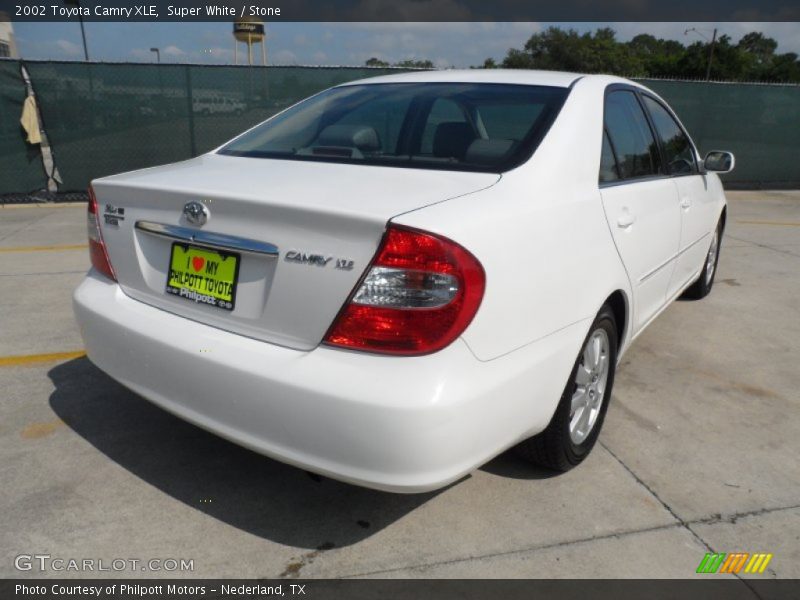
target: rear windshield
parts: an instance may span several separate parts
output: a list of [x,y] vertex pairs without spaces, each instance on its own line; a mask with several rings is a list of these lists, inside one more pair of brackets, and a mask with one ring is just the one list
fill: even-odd
[[476,83],[394,83],[344,86],[325,91],[294,106],[234,140],[219,150],[221,154],[250,157],[337,162],[417,168],[502,172],[521,164],[531,155],[553,122],[568,93],[568,89],[540,86]]

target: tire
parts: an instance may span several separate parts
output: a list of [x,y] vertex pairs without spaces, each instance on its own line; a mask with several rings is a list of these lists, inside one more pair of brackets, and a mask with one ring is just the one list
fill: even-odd
[[686,299],[697,300],[701,299],[707,296],[712,289],[717,270],[723,230],[722,229],[722,220],[717,225],[709,248],[703,268],[697,280],[689,287],[684,292],[681,297]]
[[[595,444],[602,426],[613,389],[619,339],[614,315],[610,305],[604,305],[594,321],[578,355],[559,403],[548,427],[540,433],[522,442],[515,447],[515,451],[525,459],[538,465],[557,471],[565,472],[581,463],[589,454]],[[590,349],[596,349],[598,340],[603,350],[598,356],[604,356],[606,368],[588,374],[584,366],[594,354]],[[583,412],[572,411],[573,397],[591,402],[584,405]],[[581,415],[586,412],[587,421],[585,428],[580,426]],[[602,373],[605,373],[605,380],[601,390]],[[578,397],[581,387],[585,392]]]

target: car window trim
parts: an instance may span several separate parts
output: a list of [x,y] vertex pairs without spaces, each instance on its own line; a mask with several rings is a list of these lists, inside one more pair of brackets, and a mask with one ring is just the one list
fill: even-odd
[[607,140],[612,153],[612,157],[614,161],[614,169],[618,178],[610,181],[600,181],[600,184],[613,183],[623,180],[619,166],[618,156],[612,140],[607,128],[604,122],[603,135],[601,141],[601,162],[602,164],[603,141]]
[[602,188],[613,187],[621,185],[633,184],[671,179],[671,177],[664,175],[651,175],[647,176],[643,176],[634,178],[621,179],[607,182],[600,182],[599,187]]

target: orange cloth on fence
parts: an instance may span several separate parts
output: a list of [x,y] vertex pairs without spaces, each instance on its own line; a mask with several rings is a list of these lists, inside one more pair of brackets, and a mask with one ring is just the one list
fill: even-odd
[[27,142],[31,144],[40,144],[42,140],[41,141],[40,127],[37,106],[34,96],[29,95],[25,100],[21,117],[20,122],[27,134]]

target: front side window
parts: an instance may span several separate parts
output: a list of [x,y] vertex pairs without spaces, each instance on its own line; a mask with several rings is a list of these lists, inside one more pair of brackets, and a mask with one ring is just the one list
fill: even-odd
[[651,116],[664,151],[668,170],[670,174],[691,174],[697,172],[693,148],[689,138],[669,112],[656,100],[648,96],[644,96],[644,102]]
[[336,162],[403,167],[502,172],[522,163],[530,156],[556,117],[568,93],[568,89],[543,86],[475,83],[394,83],[344,86],[325,91],[289,109],[227,144],[218,152],[236,156]]
[[607,94],[605,109],[605,125],[612,145],[615,151],[621,179],[629,179],[653,176],[662,173],[657,145],[642,108],[633,92],[625,90],[618,90]]

